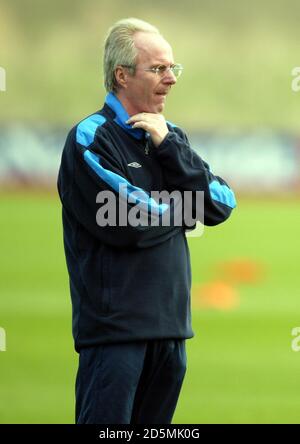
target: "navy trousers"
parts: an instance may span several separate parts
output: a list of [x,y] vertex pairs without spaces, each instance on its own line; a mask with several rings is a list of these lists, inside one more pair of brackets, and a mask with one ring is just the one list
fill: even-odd
[[76,424],[170,424],[176,407],[186,370],[186,360],[185,340],[176,340],[164,339],[118,344],[108,344],[82,349],[79,358],[79,363],[76,381]]

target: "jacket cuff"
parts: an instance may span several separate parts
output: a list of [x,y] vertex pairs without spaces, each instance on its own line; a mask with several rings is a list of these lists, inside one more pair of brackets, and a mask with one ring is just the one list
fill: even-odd
[[175,145],[173,144],[177,144],[176,138],[176,134],[174,132],[170,131],[169,131],[163,140],[158,146],[156,149],[157,152],[162,150],[166,150],[171,147]]

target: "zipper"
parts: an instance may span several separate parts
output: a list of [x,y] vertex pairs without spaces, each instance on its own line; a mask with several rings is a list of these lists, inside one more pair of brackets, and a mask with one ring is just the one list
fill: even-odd
[[149,145],[148,140],[147,140],[144,150],[146,155],[149,155],[150,148]]
[[146,135],[146,143],[144,149],[145,154],[148,155],[149,155],[150,149],[150,135],[148,132]]

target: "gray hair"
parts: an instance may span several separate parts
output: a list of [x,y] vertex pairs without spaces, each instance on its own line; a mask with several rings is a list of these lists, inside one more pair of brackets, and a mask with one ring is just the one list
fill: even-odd
[[135,74],[135,66],[138,53],[135,47],[133,39],[134,34],[138,32],[146,32],[160,34],[157,28],[146,22],[135,18],[126,18],[128,19],[123,19],[117,22],[109,29],[108,34],[105,40],[104,45],[103,69],[104,75],[104,85],[108,93],[109,91],[117,92],[118,88],[118,84],[115,77],[115,70],[118,65],[125,65],[132,66],[131,73]]

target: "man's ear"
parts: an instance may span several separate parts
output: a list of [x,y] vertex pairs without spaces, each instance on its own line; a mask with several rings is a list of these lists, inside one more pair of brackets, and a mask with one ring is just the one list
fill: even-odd
[[114,73],[115,74],[115,78],[117,83],[120,87],[127,88],[127,82],[128,74],[126,70],[121,66],[117,66]]

